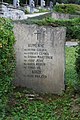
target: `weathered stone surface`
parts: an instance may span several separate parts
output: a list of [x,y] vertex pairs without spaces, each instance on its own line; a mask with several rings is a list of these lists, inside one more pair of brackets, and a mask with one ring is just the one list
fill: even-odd
[[[10,18],[11,19],[16,20],[20,20],[25,19],[25,14],[22,10],[16,9],[12,6],[8,5],[10,4],[4,3],[0,3],[0,17]],[[27,17],[26,16],[26,18],[27,18]]]
[[69,14],[65,14],[61,13],[53,12],[51,16],[53,17],[51,18],[58,19],[69,19]]
[[55,12],[52,12],[52,13],[51,17],[55,19],[64,19],[62,20],[66,19],[64,20],[68,19],[79,18],[80,18],[80,15],[75,14],[77,15],[69,14],[67,14]]
[[29,25],[18,23],[16,24],[15,22],[14,27],[14,31],[16,39],[15,49],[16,51],[16,65],[17,63],[16,70],[16,77],[14,83],[16,86],[20,86],[24,87],[31,88],[37,92],[50,93],[60,94],[65,88],[64,81],[65,61],[64,54],[64,50],[65,36],[66,32],[65,28],[61,27],[60,28],[56,27],[42,26],[33,25]]

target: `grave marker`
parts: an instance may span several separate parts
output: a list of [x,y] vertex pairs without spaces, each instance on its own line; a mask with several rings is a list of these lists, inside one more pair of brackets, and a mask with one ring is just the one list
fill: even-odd
[[41,0],[41,7],[43,8],[45,5],[45,1],[43,0]]
[[30,3],[30,13],[34,13],[34,9],[35,5],[34,4],[34,0],[32,0]]
[[13,5],[16,9],[17,8],[20,6],[19,3],[21,1],[17,0],[13,0]]
[[14,31],[16,39],[17,40],[15,45],[16,55],[16,77],[14,83],[16,86],[20,86],[30,88],[36,91],[36,92],[51,93],[60,94],[65,89],[64,80],[65,63],[64,52],[64,47],[66,31],[65,28],[61,27],[40,26],[34,25],[29,25],[18,23],[16,24],[15,22],[14,27]]
[[54,10],[53,9],[53,3],[54,2],[50,1],[50,11]]

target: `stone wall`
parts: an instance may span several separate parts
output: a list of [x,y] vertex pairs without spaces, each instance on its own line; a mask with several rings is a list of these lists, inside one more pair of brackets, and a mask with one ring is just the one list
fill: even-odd
[[66,33],[66,29],[62,27],[55,27],[45,26],[29,25],[18,23],[14,23],[14,32],[16,39],[15,49],[16,51],[16,75],[14,83],[17,86],[25,87],[30,88],[37,92],[50,93],[60,94],[65,88],[64,81],[65,63],[65,57],[64,46]]
[[66,14],[61,13],[53,12],[51,16],[52,18],[57,19],[62,19],[66,20],[67,19],[80,18],[80,15],[78,15]]
[[69,14],[65,14],[61,13],[53,12],[51,16],[52,18],[57,19],[69,19]]

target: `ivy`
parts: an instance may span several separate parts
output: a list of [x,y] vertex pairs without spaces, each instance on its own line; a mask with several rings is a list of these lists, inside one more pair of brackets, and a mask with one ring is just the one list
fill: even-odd
[[11,23],[11,20],[6,19],[2,18],[0,18],[0,120],[4,117],[5,113],[5,107],[7,103],[8,99],[8,96],[11,90],[11,85],[13,78],[13,76],[15,68],[15,63],[14,50],[13,46],[15,42],[14,34],[12,28],[13,30],[13,27]]

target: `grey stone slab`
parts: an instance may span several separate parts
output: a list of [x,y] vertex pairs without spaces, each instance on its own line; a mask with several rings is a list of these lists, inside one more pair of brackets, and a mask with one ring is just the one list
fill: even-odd
[[[6,4],[8,3],[1,3],[0,6],[0,17],[10,18],[11,19],[16,20],[20,20],[25,19],[25,14],[22,10],[16,9],[15,9],[9,5]],[[27,20],[27,17],[26,18]]]
[[52,13],[51,17],[55,19],[64,19],[62,20],[66,19],[64,20],[68,19],[79,18],[80,18],[80,15],[75,14],[77,15],[67,14],[55,12],[52,12]]
[[68,47],[71,47],[78,46],[78,42],[74,42],[68,41],[68,43],[67,41],[65,45]]
[[55,19],[69,19],[69,14],[58,13],[56,12],[52,12],[52,13],[51,17]]
[[29,25],[18,23],[16,24],[15,22],[14,27],[14,32],[16,39],[15,49],[16,51],[16,75],[14,83],[16,86],[20,86],[30,88],[36,91],[36,92],[51,93],[60,94],[65,88],[64,81],[65,63],[64,51],[65,41],[66,29],[62,27],[51,27],[45,26]]

